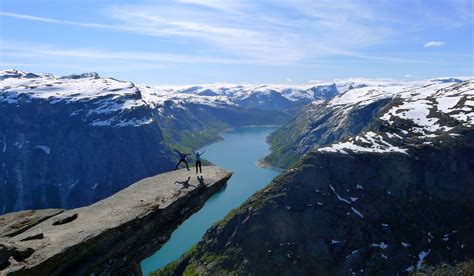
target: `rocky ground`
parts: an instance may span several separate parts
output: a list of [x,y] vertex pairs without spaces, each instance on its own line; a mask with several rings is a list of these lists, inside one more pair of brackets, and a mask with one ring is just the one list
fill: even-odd
[[224,187],[231,174],[221,168],[209,166],[203,168],[203,174],[199,177],[185,170],[179,170],[144,179],[109,197],[90,206],[69,210],[53,209],[30,211],[23,211],[0,216],[1,227],[0,246],[0,274],[5,275],[76,275],[105,273],[140,274],[138,263],[161,247],[169,238],[172,231],[189,216],[202,207],[209,197]]

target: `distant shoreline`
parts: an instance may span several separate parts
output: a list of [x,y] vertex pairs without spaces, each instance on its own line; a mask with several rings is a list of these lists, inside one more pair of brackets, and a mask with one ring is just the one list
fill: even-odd
[[283,169],[272,165],[266,161],[265,162],[265,157],[256,161],[255,163],[257,167],[262,168],[271,169],[279,172],[283,172],[285,170]]

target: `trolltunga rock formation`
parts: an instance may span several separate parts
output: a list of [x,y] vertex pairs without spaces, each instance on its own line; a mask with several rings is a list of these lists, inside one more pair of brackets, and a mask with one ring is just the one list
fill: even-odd
[[185,170],[169,172],[144,179],[109,197],[89,206],[70,210],[54,209],[23,211],[0,216],[0,274],[5,275],[19,275],[98,274],[140,274],[138,262],[158,250],[169,238],[172,231],[188,217],[202,207],[209,197],[224,187],[231,173],[217,167],[210,166],[204,168],[202,178]]

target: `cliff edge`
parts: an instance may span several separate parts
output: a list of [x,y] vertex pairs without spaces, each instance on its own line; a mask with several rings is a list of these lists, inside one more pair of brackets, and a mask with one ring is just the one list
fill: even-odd
[[201,208],[209,197],[224,187],[231,173],[214,166],[204,167],[204,173],[199,178],[192,172],[181,170],[165,173],[144,179],[109,197],[89,206],[70,210],[52,209],[16,212],[0,216],[0,271],[2,275],[22,275],[31,274],[42,275],[107,273],[122,274],[141,274],[138,265],[139,261],[152,254],[168,240],[172,231],[187,218]]

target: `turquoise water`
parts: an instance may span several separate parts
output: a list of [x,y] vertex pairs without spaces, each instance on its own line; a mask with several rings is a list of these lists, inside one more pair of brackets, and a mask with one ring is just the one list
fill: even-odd
[[205,147],[206,151],[203,157],[215,164],[233,172],[233,175],[229,181],[225,190],[212,196],[206,203],[201,210],[194,214],[172,233],[170,240],[155,254],[141,262],[142,271],[144,275],[164,266],[170,262],[176,260],[188,249],[199,241],[210,226],[224,217],[231,210],[241,205],[247,198],[270,182],[279,172],[272,169],[256,167],[256,161],[269,154],[269,146],[264,140],[276,127],[245,127],[229,131],[223,134],[223,140]]

